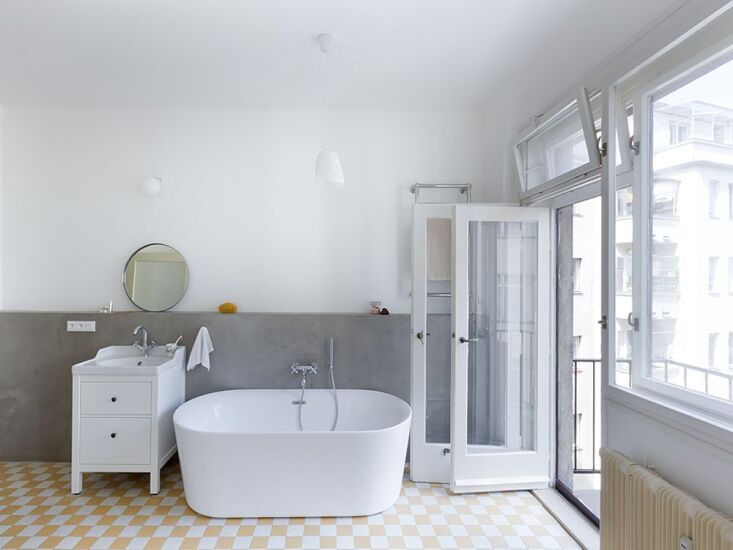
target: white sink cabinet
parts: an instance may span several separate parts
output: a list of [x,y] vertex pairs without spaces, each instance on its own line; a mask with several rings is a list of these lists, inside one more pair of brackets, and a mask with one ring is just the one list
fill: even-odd
[[130,346],[110,346],[99,350],[95,358],[73,366],[72,445],[71,491],[76,494],[81,493],[83,486],[83,473],[88,472],[150,472],[150,494],[157,494],[160,490],[160,470],[177,450],[172,417],[174,412],[185,400],[185,346],[177,347],[172,357],[167,356],[163,347],[153,348],[147,358]]

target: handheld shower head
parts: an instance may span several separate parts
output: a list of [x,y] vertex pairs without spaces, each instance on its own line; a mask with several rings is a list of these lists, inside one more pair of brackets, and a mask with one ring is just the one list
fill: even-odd
[[329,369],[333,369],[334,365],[334,338],[331,337],[329,340]]

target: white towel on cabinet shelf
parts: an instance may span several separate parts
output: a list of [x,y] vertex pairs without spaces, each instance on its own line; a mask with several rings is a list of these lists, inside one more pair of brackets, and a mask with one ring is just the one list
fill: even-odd
[[210,369],[210,353],[215,351],[207,327],[201,327],[198,333],[190,352],[187,364],[187,370],[191,370],[200,364],[208,370]]

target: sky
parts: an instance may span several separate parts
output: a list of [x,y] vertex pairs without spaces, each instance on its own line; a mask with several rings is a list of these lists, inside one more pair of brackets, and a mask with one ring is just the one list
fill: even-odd
[[731,60],[703,76],[684,86],[664,97],[664,102],[671,105],[680,104],[695,100],[703,101],[733,109],[733,60]]

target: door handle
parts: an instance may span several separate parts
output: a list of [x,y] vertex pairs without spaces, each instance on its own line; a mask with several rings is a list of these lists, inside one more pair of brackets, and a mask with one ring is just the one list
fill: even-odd
[[460,337],[459,339],[459,343],[476,343],[478,342],[478,338],[472,338]]
[[423,343],[425,343],[425,337],[430,336],[431,333],[427,332],[420,331],[416,333],[416,338],[422,342]]

